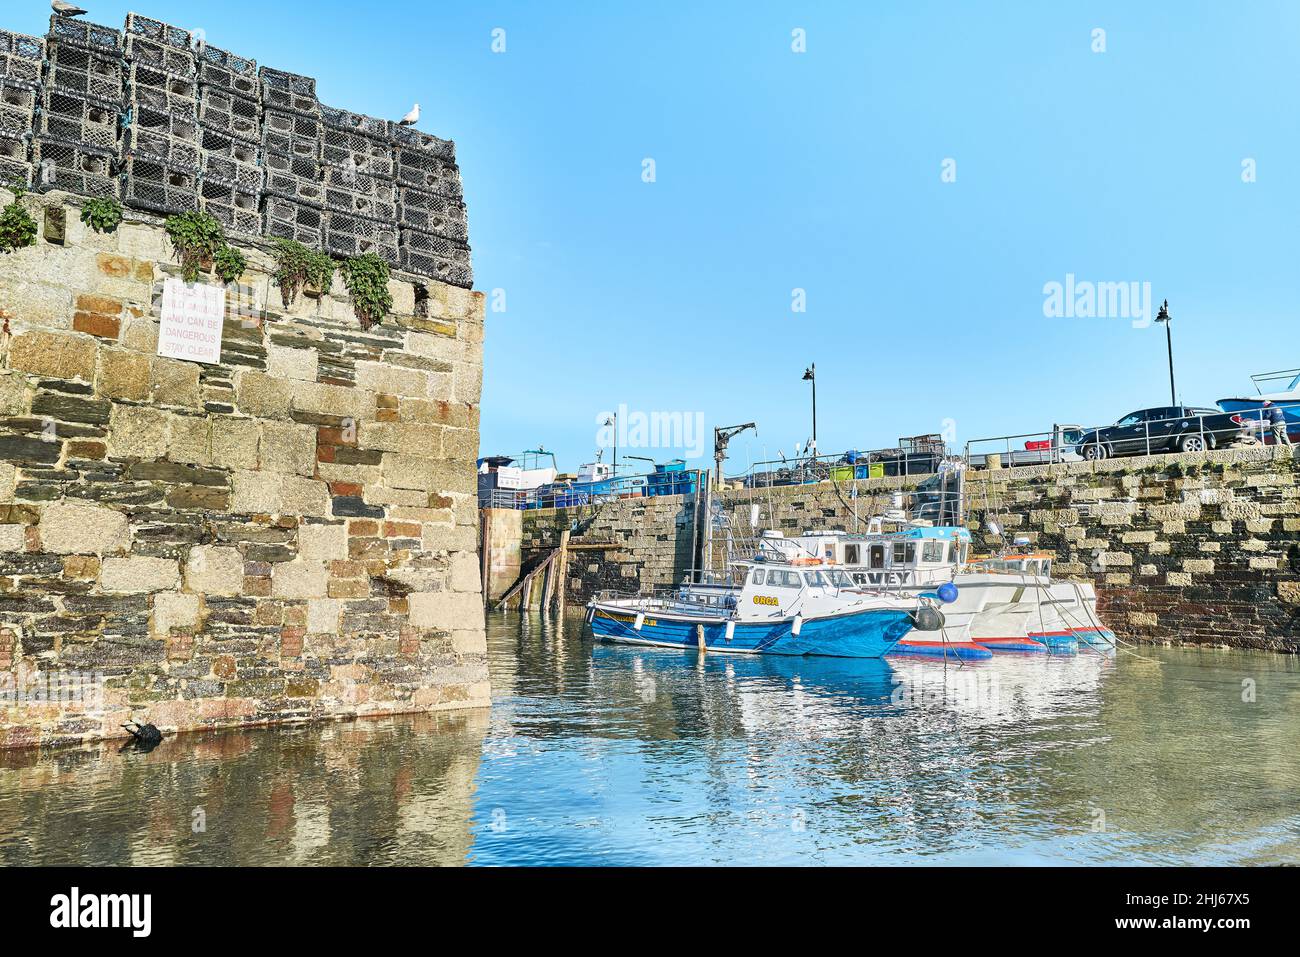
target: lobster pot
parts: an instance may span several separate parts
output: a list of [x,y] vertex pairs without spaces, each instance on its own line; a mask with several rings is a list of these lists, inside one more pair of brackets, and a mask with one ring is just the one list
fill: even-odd
[[[295,203],[322,209],[324,197],[321,184],[317,181],[309,180],[276,170],[268,165],[265,169],[264,193],[281,198],[291,200]],[[279,158],[268,156],[267,160]]]
[[[217,159],[227,161],[232,165],[226,168],[244,167],[256,170],[259,186],[261,181],[260,152],[256,145],[248,141],[206,128],[200,124],[201,147],[205,158],[204,170],[208,170],[210,161]],[[225,179],[238,180],[240,176],[213,170]]]
[[124,96],[124,63],[120,50],[114,49],[87,48],[76,44],[51,41],[48,45],[48,57],[43,84],[48,88],[103,102],[121,102]]
[[468,266],[470,262],[470,250],[467,245],[450,240],[444,237],[403,228],[400,239],[402,247],[417,253],[436,256],[444,260]]
[[466,289],[472,288],[473,283],[472,268],[467,264],[457,263],[437,256],[420,252],[404,246],[400,252],[400,265],[405,271]]
[[42,69],[46,54],[45,39],[0,30],[0,83],[8,87],[25,87],[32,90],[42,85]]
[[396,151],[398,184],[402,186],[411,187],[444,196],[458,201],[462,199],[463,193],[459,169],[456,165],[424,152],[408,147],[397,147]]
[[195,173],[200,169],[201,140],[197,120],[189,108],[193,106],[193,101],[182,98],[178,99],[163,91],[148,87],[135,87],[133,93],[123,145],[124,153],[151,159],[171,167]]
[[122,47],[122,33],[117,29],[79,19],[74,19],[53,15],[50,20],[50,29],[47,35],[47,46],[62,45],[69,45],[107,55],[115,55],[120,59]]
[[130,67],[140,67],[165,74],[190,83],[195,82],[197,77],[197,62],[190,53],[150,41],[141,37],[128,35],[125,40],[124,57]]
[[325,165],[345,171],[352,171],[369,177],[392,180],[396,173],[396,165],[391,144],[359,133],[346,132],[323,124],[320,138],[322,161]]
[[392,141],[398,146],[423,152],[452,165],[456,164],[455,146],[454,142],[421,132],[413,127],[402,126],[394,124],[392,128]]
[[468,229],[464,204],[435,194],[409,187],[400,187],[398,191],[398,220],[403,227],[441,236],[463,243],[468,242]]
[[127,157],[124,181],[124,202],[130,206],[163,215],[199,211],[198,175],[195,170],[177,168],[147,157],[135,155]]
[[258,191],[242,191],[234,185],[205,175],[201,180],[200,191],[203,210],[221,222],[227,229],[256,236],[261,230],[260,196]]
[[94,100],[48,88],[42,95],[40,112],[37,125],[37,134],[43,137],[73,143],[80,143],[116,154],[118,150],[118,138],[120,122],[120,107],[116,103]]
[[70,143],[38,136],[32,146],[33,187],[43,191],[60,190],[96,198],[119,198],[120,184],[116,168],[116,156],[114,151],[97,149],[80,143]]
[[201,85],[199,89],[198,108],[198,118],[203,129],[215,131],[256,144],[261,136],[261,120],[260,109],[256,101],[241,96],[223,88]]
[[33,167],[30,161],[31,154],[29,138],[12,138],[0,134],[0,186],[11,186],[16,180],[29,187],[33,185]]
[[394,266],[400,265],[398,230],[390,224],[359,216],[331,212],[326,215],[325,247],[328,252],[341,256],[351,257],[372,253]]
[[187,52],[191,49],[193,37],[189,30],[146,17],[131,11],[127,16],[125,27],[125,36],[129,39],[134,37],[147,39],[157,44]]
[[319,119],[321,114],[321,105],[316,96],[316,81],[312,78],[284,72],[263,66],[259,72],[261,99],[264,108],[301,114]]
[[[261,167],[242,162],[223,151],[203,149],[201,153],[201,167],[204,180],[210,179],[225,183],[242,192],[254,194],[259,194],[262,190],[264,174]],[[205,142],[209,142],[207,138],[209,134],[205,134]]]
[[178,114],[187,119],[196,119],[198,115],[198,88],[195,79],[177,76],[142,64],[130,64],[128,72],[128,88],[131,107],[142,102],[154,109]]
[[379,196],[362,193],[336,186],[332,186],[327,182],[324,189],[324,206],[332,213],[338,213],[346,215],[356,215],[391,223],[397,221],[396,202],[391,198],[394,188],[390,185],[387,191],[381,191]]
[[36,88],[14,85],[8,85],[0,77],[0,136],[17,139],[28,137],[33,131],[39,95]]
[[264,113],[262,121],[262,145],[265,152],[293,159],[296,163],[297,175],[320,179],[321,125],[319,120],[309,116],[267,108]]
[[264,200],[263,219],[263,230],[266,236],[295,240],[313,248],[319,248],[323,241],[324,214],[320,209],[277,196],[267,195]]
[[198,80],[201,86],[216,87],[256,103],[260,102],[260,88],[256,61],[238,56],[228,51],[204,44],[200,49],[197,58]]

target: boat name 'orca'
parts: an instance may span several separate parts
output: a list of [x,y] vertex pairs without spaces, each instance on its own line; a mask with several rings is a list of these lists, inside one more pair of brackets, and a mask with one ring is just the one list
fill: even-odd
[[59,894],[52,897],[50,923],[53,928],[130,928],[136,938],[150,937],[152,894],[82,894],[75,885],[69,894]]

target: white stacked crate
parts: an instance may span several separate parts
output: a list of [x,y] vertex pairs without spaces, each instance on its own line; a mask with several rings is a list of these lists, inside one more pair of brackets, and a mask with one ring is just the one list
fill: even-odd
[[261,165],[264,169],[263,202],[263,228],[268,236],[292,239],[314,248],[322,247],[324,239],[324,188],[321,163],[321,106],[317,98],[314,79],[262,66],[258,73],[262,107]]
[[33,186],[43,190],[58,189],[92,197],[119,198],[120,121],[124,86],[124,64],[121,31],[102,25],[53,16],[46,40],[46,56],[32,148]]
[[397,128],[394,134],[399,192],[400,250],[402,269],[465,288],[471,288],[473,279],[462,186],[453,143],[409,128]]
[[334,255],[350,257],[373,253],[395,267],[400,265],[396,204],[395,160],[389,121],[322,105],[322,162],[325,186],[326,224],[325,247]]
[[202,144],[201,188],[203,208],[231,231],[255,235],[262,231],[261,211],[263,172],[260,162],[261,112],[256,63],[219,48],[204,46],[198,53],[199,121]]
[[42,69],[45,56],[45,43],[43,39],[0,30],[0,186],[10,186],[19,183],[28,186],[32,185],[31,143],[42,90]]
[[189,31],[132,13],[127,18],[124,40],[124,53],[128,69],[126,125],[123,146],[125,161],[124,196],[126,204],[164,215],[199,210],[200,137],[198,124],[197,61],[191,49],[192,38]]

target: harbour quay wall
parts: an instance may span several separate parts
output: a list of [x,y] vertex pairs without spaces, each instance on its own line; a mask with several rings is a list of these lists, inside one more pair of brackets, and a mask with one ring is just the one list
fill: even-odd
[[[37,244],[0,258],[0,749],[121,736],[124,720],[148,721],[168,731],[486,706],[489,701],[475,494],[484,312],[482,294],[439,283],[392,280],[393,313],[363,332],[339,276],[331,289],[284,306],[267,246],[240,245],[250,265],[237,285],[228,286],[219,362],[208,364],[162,357],[158,345],[164,282],[180,274],[160,220],[131,212],[113,234],[99,234],[82,225],[76,198],[55,193],[26,198],[42,228]],[[46,208],[63,214],[64,230],[50,229]]]
[[[1053,554],[1055,575],[1091,581],[1097,589],[1102,616],[1121,637],[1138,641],[1229,646],[1295,653],[1300,650],[1300,484],[1292,448],[1261,447],[969,472],[965,486],[966,517],[977,552],[993,552],[1024,537],[1033,549]],[[578,521],[592,524],[570,542],[603,539],[615,547],[569,563],[568,600],[582,602],[598,587],[634,588],[670,585],[690,569],[690,523],[682,535],[678,516],[692,514],[691,500],[626,499],[591,508],[524,513],[523,560],[525,565],[556,544],[556,531]],[[853,530],[889,507],[893,493],[916,487],[916,479],[882,479],[760,489],[731,489],[716,493],[733,526],[747,536],[772,527],[790,534],[815,528]],[[720,566],[725,554],[716,536],[713,565]],[[1000,537],[989,530],[990,519],[1000,528]]]

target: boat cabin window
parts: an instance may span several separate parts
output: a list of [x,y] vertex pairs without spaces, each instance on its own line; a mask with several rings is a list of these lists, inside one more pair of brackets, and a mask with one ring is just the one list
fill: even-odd
[[912,565],[915,560],[915,543],[911,542],[896,542],[893,546],[893,565]]
[[825,579],[820,571],[804,572],[804,578],[807,584],[811,587],[825,587],[827,583]]
[[942,563],[944,559],[945,547],[946,543],[938,540],[927,540],[923,545],[923,561],[927,563]]
[[885,565],[885,546],[882,544],[874,544],[869,547],[869,567],[873,569],[883,569]]
[[856,565],[860,563],[860,546],[857,544],[846,544],[844,547],[844,564]]
[[764,582],[764,569],[760,568],[755,568],[753,574],[753,585],[762,585]]
[[969,544],[965,542],[961,542],[958,546],[958,562],[964,565],[967,560]]
[[839,570],[828,570],[826,574],[833,586],[837,588],[850,588],[854,587],[854,579],[849,573]]
[[802,588],[802,583],[798,573],[791,571],[772,569],[767,573],[767,584],[770,586],[790,588]]

